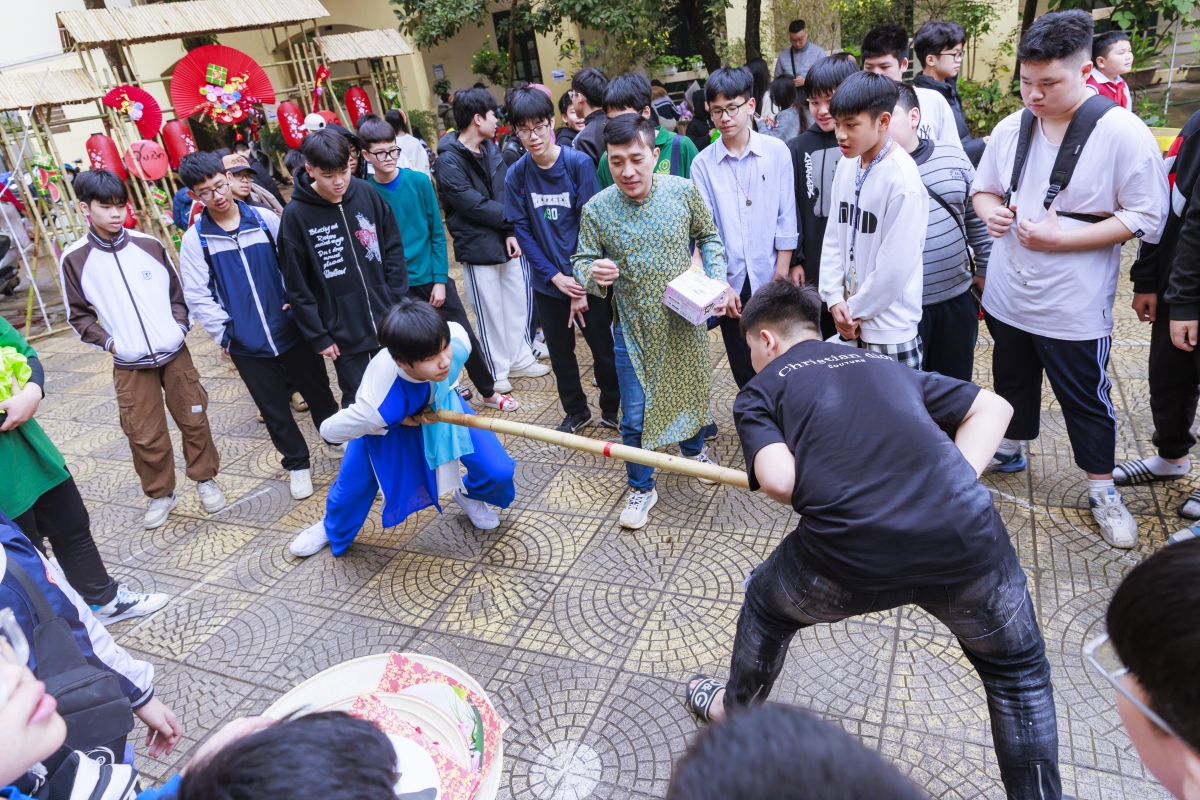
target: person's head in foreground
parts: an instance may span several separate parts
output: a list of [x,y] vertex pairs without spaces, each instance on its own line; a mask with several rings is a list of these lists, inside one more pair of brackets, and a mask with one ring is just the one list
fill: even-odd
[[1106,613],[1108,637],[1088,645],[1089,658],[1118,689],[1116,701],[1121,718],[1141,760],[1172,795],[1183,800],[1200,800],[1200,615],[1200,539],[1192,539],[1165,547],[1131,570],[1117,589]]
[[81,172],[73,179],[72,185],[81,209],[88,219],[92,230],[99,236],[109,239],[114,238],[121,232],[126,215],[126,206],[128,199],[128,191],[123,181],[112,171],[101,169],[94,169]]
[[358,121],[357,132],[363,148],[363,154],[375,169],[375,182],[389,184],[399,172],[398,163],[402,152],[396,143],[396,132],[392,125],[382,119],[373,116],[369,118],[365,116]]
[[934,80],[943,81],[958,75],[961,69],[965,38],[965,29],[957,23],[944,20],[930,20],[923,24],[916,32],[913,38],[913,48],[923,73]]
[[823,131],[828,133],[835,129],[835,121],[829,111],[830,102],[837,88],[845,79],[858,72],[859,68],[851,55],[846,52],[832,56],[824,57],[815,62],[806,75],[804,86],[809,110],[817,126]]
[[[55,753],[64,743],[67,731],[65,720],[57,713],[56,699],[46,692],[45,684],[38,680],[20,658],[16,658],[4,635],[0,635],[0,690],[0,731],[3,731],[5,746],[0,749],[0,787],[9,785],[35,766]],[[4,608],[0,614],[11,613]]]
[[815,288],[808,286],[800,288],[788,281],[776,280],[759,289],[742,310],[741,329],[750,349],[752,364],[756,372],[762,371],[771,361],[787,352],[794,345],[802,341],[820,338],[820,313],[821,301]]
[[1110,79],[1114,79],[1132,70],[1133,62],[1133,56],[1130,38],[1127,32],[1120,30],[1113,30],[1095,37],[1092,49],[1092,57],[1094,68]]
[[1077,9],[1048,13],[1038,18],[1021,38],[1017,53],[1020,75],[1020,91],[1025,105],[1036,117],[1053,120],[1070,116],[1089,94],[1086,83],[1092,69],[1091,57],[1093,22],[1090,13]]
[[498,106],[494,97],[484,88],[472,88],[455,92],[452,108],[460,139],[467,133],[469,138],[481,140],[493,137],[496,131]]
[[378,340],[400,367],[412,378],[418,381],[440,382],[448,376],[452,359],[452,352],[449,326],[435,308],[427,303],[409,298],[404,298],[386,311],[378,331]]
[[223,156],[222,161],[231,189],[232,196],[239,200],[244,200],[250,196],[253,185],[254,170],[251,164],[242,154],[232,153]]
[[192,199],[201,202],[214,213],[221,215],[227,212],[236,199],[222,159],[214,153],[204,152],[197,152],[186,155],[180,162],[178,172]]
[[747,67],[725,68],[715,70],[705,84],[705,98],[713,121],[723,137],[735,137],[750,126],[756,107],[754,96],[755,86],[755,77]]
[[871,29],[864,38],[861,47],[861,54],[864,71],[872,72],[889,77],[894,81],[902,81],[903,73],[908,67],[908,37],[904,28],[894,23],[886,23]]
[[799,50],[803,49],[808,43],[808,33],[805,20],[798,19],[790,22],[788,29],[790,43],[792,48]]
[[824,723],[812,714],[792,707],[769,704],[740,710],[702,730],[675,765],[666,800],[927,800],[928,796],[874,752],[837,727]]
[[607,84],[604,97],[604,111],[609,119],[625,113],[636,113],[649,118],[652,112],[652,87],[648,78],[640,73],[624,73],[614,78]]
[[554,118],[554,107],[549,97],[538,89],[528,87],[514,90],[507,105],[509,121],[522,145],[536,158],[555,147]]
[[304,139],[300,149],[306,160],[305,168],[312,181],[314,189],[321,197],[330,202],[339,203],[349,187],[352,177],[351,156],[350,145],[346,137],[336,132],[325,129],[309,133]]
[[652,189],[653,175],[660,149],[654,146],[657,128],[650,120],[638,114],[623,114],[608,120],[603,132],[611,173],[619,190],[632,200],[642,201]]
[[266,798],[319,798],[323,800],[395,800],[399,772],[395,750],[389,739],[375,725],[340,712],[322,712],[283,721],[237,740],[235,744],[223,747],[208,758],[189,764],[180,783],[177,800],[262,800]]
[[888,130],[898,98],[897,82],[883,75],[865,70],[852,75],[842,82],[830,101],[830,114],[834,118],[837,140],[843,156],[849,158],[864,156],[872,159],[886,143],[889,134]]
[[921,112],[917,95],[914,88],[906,84],[896,84],[898,95],[898,99],[889,124],[889,132],[896,144],[909,152],[915,150],[919,143],[918,131],[921,119]]

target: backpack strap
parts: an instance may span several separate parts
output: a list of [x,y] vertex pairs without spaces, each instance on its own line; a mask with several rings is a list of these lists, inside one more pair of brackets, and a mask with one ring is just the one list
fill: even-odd
[[926,186],[928,195],[944,208],[955,222],[959,229],[968,253],[969,271],[975,275],[976,269],[973,255],[971,252],[970,245],[964,221],[948,202],[948,201],[932,188]]
[[14,560],[10,558],[7,563],[7,571],[15,577],[24,590],[34,608],[37,623],[42,624],[57,618],[57,614],[50,605],[40,588],[24,568]]
[[1016,192],[1028,155],[1030,142],[1036,118],[1030,110],[1026,108],[1022,113],[1010,185],[1003,198],[1003,205],[1007,207],[1011,204],[1012,195]]
[[670,175],[679,176],[681,149],[681,136],[676,133],[673,137],[671,145],[669,165]]

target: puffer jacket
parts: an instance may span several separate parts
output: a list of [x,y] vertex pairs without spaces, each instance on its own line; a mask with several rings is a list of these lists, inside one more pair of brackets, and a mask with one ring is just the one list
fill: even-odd
[[439,144],[437,173],[439,197],[453,241],[455,258],[462,263],[485,265],[501,264],[509,261],[504,240],[514,234],[514,228],[505,216],[504,208],[506,165],[499,148],[489,139],[480,144],[484,155],[482,166],[479,158],[458,140],[457,134],[452,133],[443,137]]

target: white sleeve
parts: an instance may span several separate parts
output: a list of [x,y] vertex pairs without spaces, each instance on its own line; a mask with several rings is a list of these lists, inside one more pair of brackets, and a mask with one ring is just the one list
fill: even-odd
[[418,141],[418,147],[414,149],[413,169],[421,172],[429,177],[431,173],[428,154],[423,146],[420,146]]
[[[1158,243],[1168,214],[1169,194],[1166,166],[1157,143],[1150,131],[1141,121],[1137,119],[1135,132],[1125,134],[1123,143],[1119,148],[1115,163],[1124,167],[1124,174],[1117,176],[1117,208],[1114,214],[1135,235],[1140,233],[1143,242]],[[1114,109],[1113,114],[1124,113]]]
[[953,112],[945,98],[935,91],[931,93],[938,98],[937,111],[938,118],[935,124],[935,140],[940,143],[956,146],[961,151],[963,146],[958,134],[957,125]]
[[386,432],[387,424],[378,410],[398,376],[398,368],[385,348],[373,357],[366,370],[353,404],[330,417],[321,424],[320,431],[322,438],[331,443],[342,443],[367,435],[380,435]]
[[210,271],[204,256],[197,228],[193,226],[183,234],[180,255],[180,269],[182,274],[183,292],[188,307],[194,318],[214,340],[218,346],[223,346],[227,323],[231,317],[210,290]]
[[470,354],[472,350],[470,342],[470,338],[467,332],[463,326],[456,322],[451,321],[447,324],[450,330],[450,337],[452,341],[456,341],[462,344],[465,348],[467,353]]

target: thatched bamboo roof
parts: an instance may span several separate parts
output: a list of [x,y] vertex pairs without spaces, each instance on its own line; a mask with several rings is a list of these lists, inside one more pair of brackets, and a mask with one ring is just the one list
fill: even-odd
[[293,24],[328,16],[328,12],[318,0],[189,0],[185,2],[162,3],[92,10],[66,11],[57,14],[64,49],[69,50],[77,44],[92,46],[114,43],[141,43]]
[[90,75],[84,69],[69,69],[18,73],[6,72],[0,75],[0,111],[28,109],[32,106],[58,106],[88,102],[103,96],[104,92],[98,88]]
[[353,61],[361,59],[375,59],[413,54],[413,50],[396,29],[368,30],[322,36],[320,40],[321,51],[326,61],[330,63]]

